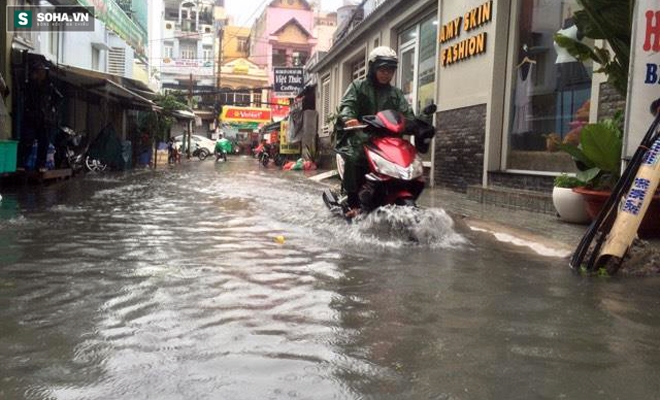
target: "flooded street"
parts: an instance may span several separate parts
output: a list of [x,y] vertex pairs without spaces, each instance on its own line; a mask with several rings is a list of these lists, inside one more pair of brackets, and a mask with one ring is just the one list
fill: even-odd
[[395,211],[352,225],[331,216],[321,201],[323,185],[307,179],[304,172],[264,169],[252,158],[230,158],[228,164],[193,161],[174,168],[91,175],[51,185],[3,188],[0,220],[0,399],[152,399],[163,400],[212,399],[657,399],[660,392],[660,279],[588,279],[571,274],[565,260],[537,255],[527,249],[497,242],[490,235],[454,227],[451,219],[441,208],[425,209],[413,217],[420,221],[415,230],[399,229],[411,216]]

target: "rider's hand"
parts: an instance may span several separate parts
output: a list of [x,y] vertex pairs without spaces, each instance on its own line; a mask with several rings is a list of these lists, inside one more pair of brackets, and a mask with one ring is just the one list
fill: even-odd
[[359,125],[359,121],[356,119],[348,119],[350,120],[346,120],[344,124],[346,128],[347,127],[353,127]]

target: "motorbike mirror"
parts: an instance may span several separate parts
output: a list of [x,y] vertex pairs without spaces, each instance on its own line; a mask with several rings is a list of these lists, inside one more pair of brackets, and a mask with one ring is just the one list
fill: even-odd
[[425,107],[422,111],[423,114],[432,114],[436,112],[437,108],[437,106],[436,105],[432,103]]

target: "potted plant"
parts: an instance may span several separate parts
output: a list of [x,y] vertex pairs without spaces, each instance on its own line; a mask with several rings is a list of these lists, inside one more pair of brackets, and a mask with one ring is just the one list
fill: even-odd
[[592,218],[587,211],[586,203],[582,195],[574,191],[573,188],[583,186],[585,183],[574,176],[570,176],[566,174],[561,174],[555,178],[552,196],[553,204],[560,220],[567,222],[581,224],[590,222]]
[[[556,143],[559,149],[568,153],[573,157],[579,170],[575,177],[585,185],[573,187],[573,191],[582,195],[586,203],[588,213],[592,219],[597,216],[620,177],[621,167],[623,114],[619,111],[614,118],[595,123],[585,125],[580,134],[579,145],[567,143]],[[660,204],[660,195],[656,193],[639,228],[640,236],[655,236],[660,234]]]

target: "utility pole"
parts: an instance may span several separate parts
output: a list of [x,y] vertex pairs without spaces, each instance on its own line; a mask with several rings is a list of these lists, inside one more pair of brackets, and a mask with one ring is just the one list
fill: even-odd
[[[187,150],[187,158],[190,159],[191,157],[191,141],[192,129],[194,122],[194,117],[188,122],[188,131],[186,136],[187,144],[186,148]],[[193,110],[193,75],[194,74],[190,73],[189,80],[188,104],[191,110]],[[193,113],[194,115],[194,110]]]

